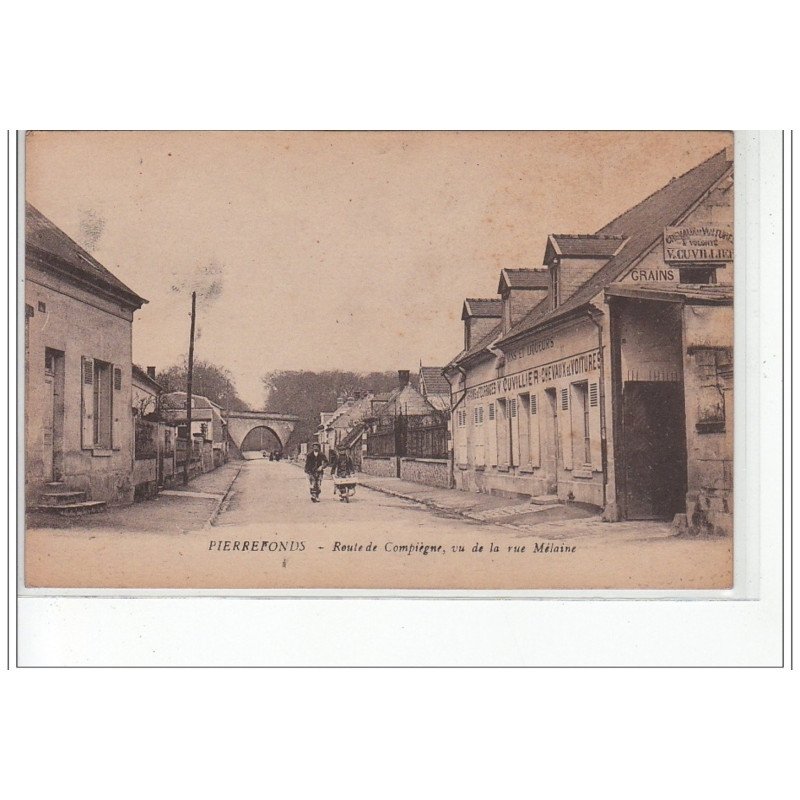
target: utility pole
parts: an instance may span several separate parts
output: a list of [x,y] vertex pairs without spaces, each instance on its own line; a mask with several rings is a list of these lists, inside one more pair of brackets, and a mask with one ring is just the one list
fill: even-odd
[[186,459],[184,465],[184,484],[188,484],[189,476],[189,466],[193,450],[192,423],[193,363],[194,349],[195,328],[196,306],[196,292],[192,292],[190,335],[188,359],[187,388],[186,398],[187,428],[188,443],[187,448]]

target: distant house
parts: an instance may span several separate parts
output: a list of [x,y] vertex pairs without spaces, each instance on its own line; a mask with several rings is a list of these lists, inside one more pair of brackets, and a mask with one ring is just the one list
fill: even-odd
[[46,494],[72,493],[73,499],[85,502],[130,503],[133,499],[132,465],[133,447],[131,346],[133,313],[147,302],[30,204],[26,204],[25,232],[25,470],[27,503],[36,504]]
[[[447,457],[447,412],[440,410],[411,383],[409,370],[399,370],[398,385],[369,417],[364,418],[366,451],[362,451],[362,470],[371,475],[397,477],[438,486],[449,486],[450,472]],[[355,441],[347,440],[351,447],[355,445]]]
[[[199,456],[201,463],[201,471],[206,472],[219,466],[227,460],[227,424],[223,416],[221,407],[207,398],[193,393],[192,398],[192,416],[191,437],[195,459]],[[177,426],[179,439],[183,441],[187,439],[186,392],[174,391],[164,395],[162,399],[162,413],[165,419]]]
[[339,405],[334,412],[323,412],[321,416],[322,422],[317,431],[317,439],[326,455],[335,450],[354,428],[373,413],[373,399],[374,395],[370,392],[360,392],[353,396],[339,399]]
[[419,392],[437,411],[450,411],[450,385],[443,373],[444,367],[428,367],[420,365],[419,380]]

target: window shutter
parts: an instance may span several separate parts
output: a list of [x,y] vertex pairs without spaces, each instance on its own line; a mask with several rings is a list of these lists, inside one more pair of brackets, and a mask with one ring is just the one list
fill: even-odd
[[94,400],[94,361],[92,357],[83,356],[81,360],[81,445],[82,449],[92,449],[94,445],[94,426],[93,422]]
[[122,367],[114,364],[112,376],[113,387],[112,398],[112,426],[111,435],[112,449],[117,450],[121,449],[122,431],[122,425],[121,416],[126,407],[130,407],[130,403],[124,404],[122,398]]
[[497,439],[496,424],[495,403],[490,403],[488,416],[490,424],[486,426],[485,435],[485,445],[487,450],[489,465],[493,466],[497,466]]
[[538,395],[532,394],[530,400],[531,407],[530,430],[530,462],[533,467],[540,467],[541,463],[540,452],[540,416],[538,413]]
[[562,459],[564,469],[572,469],[573,465],[573,456],[572,435],[573,423],[569,409],[569,388],[566,387],[561,389],[560,413],[558,419]]
[[589,426],[591,462],[593,471],[602,471],[601,417],[601,412],[599,400],[599,390],[598,383],[594,382],[589,384]]

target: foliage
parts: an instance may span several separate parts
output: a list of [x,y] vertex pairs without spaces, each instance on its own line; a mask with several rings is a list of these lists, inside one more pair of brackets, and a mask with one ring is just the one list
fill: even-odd
[[[247,404],[239,397],[231,374],[226,368],[200,360],[195,360],[193,368],[193,395],[205,396],[224,410],[241,411],[250,410]],[[185,361],[183,365],[175,365],[161,372],[156,376],[156,380],[162,385],[167,392],[176,391],[186,391],[188,366]]]
[[389,392],[398,385],[397,372],[380,372],[362,373],[334,370],[320,372],[306,371],[279,371],[268,373],[262,377],[265,393],[265,408],[270,411],[295,414],[301,417],[288,443],[289,449],[312,439],[320,423],[320,413],[334,410],[337,406],[337,398],[351,396],[358,392],[371,391],[375,393]]

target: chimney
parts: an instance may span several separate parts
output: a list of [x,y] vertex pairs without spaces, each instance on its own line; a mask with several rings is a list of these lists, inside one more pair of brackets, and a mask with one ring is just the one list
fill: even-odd
[[156,367],[154,366],[147,366],[146,369],[147,376],[152,379],[156,379]]
[[398,370],[398,385],[401,387],[407,386],[410,381],[410,370]]

